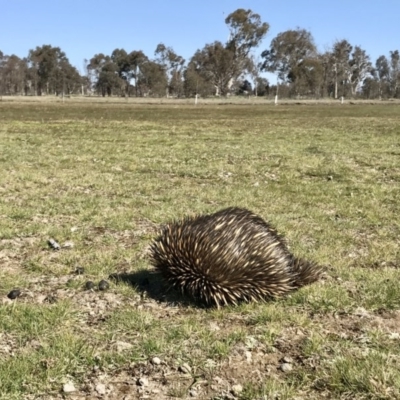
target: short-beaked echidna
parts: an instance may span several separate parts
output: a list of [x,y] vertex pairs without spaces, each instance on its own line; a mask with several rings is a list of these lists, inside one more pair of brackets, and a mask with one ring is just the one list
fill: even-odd
[[283,295],[295,289],[318,280],[321,270],[315,263],[294,257],[287,248],[285,241],[271,225],[255,214],[245,209],[233,207],[208,215],[201,215],[170,223],[164,226],[161,233],[151,245],[151,257],[153,265],[173,287],[207,304],[217,306],[244,301],[258,301]]

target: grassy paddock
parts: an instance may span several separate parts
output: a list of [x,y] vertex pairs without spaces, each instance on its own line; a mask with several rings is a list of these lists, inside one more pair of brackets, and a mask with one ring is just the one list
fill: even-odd
[[[315,398],[388,399],[400,397],[400,261],[399,246],[400,222],[400,105],[335,105],[221,105],[150,104],[69,102],[0,102],[0,399],[61,399],[63,384],[72,381],[76,390],[69,397],[106,396],[110,399],[130,398],[181,398],[224,399],[232,392],[238,399],[306,399]],[[160,223],[187,215],[214,211],[230,205],[248,207],[274,224],[287,238],[294,253],[326,265],[326,278],[285,298],[263,304],[248,304],[216,310],[205,310],[164,289],[157,276],[151,273],[146,250]],[[114,272],[122,278],[105,292],[83,290],[85,281],[106,279]],[[52,237],[62,244],[73,241],[74,247],[52,252],[46,243]],[[279,370],[283,356],[292,358],[290,372]],[[18,286],[23,294],[16,300],[7,300],[7,293]],[[83,276],[72,273],[78,265],[85,268]],[[186,374],[179,369],[186,362],[192,369]],[[137,379],[146,377],[149,385],[139,386]],[[153,357],[160,357],[161,365],[150,363]]]

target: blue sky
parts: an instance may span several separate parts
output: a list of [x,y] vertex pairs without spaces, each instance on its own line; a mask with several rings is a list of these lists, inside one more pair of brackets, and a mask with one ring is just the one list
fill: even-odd
[[346,39],[353,45],[360,45],[370,55],[373,62],[382,54],[389,56],[389,50],[400,49],[400,0],[281,0],[250,0],[246,1],[230,0],[124,0],[0,0],[0,49],[4,54],[25,57],[30,49],[46,44],[60,47],[66,54],[72,64],[82,72],[85,58],[89,59],[96,53],[110,54],[116,48],[122,48],[129,52],[133,50],[142,50],[151,59],[158,42],[173,47],[176,53],[188,60],[196,50],[215,40],[226,41],[228,37],[228,30],[224,22],[227,15],[238,8],[250,9],[261,15],[262,21],[270,23],[270,31],[255,54],[269,47],[270,42],[278,33],[298,27],[310,30],[320,51],[330,47],[335,40]]

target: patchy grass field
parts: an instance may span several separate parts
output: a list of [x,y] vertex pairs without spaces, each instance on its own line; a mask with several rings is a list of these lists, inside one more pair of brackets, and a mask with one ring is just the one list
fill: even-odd
[[[400,200],[400,105],[392,105],[204,105],[172,105],[0,102],[0,399],[175,399],[400,399]],[[286,236],[295,255],[312,259],[326,266],[324,279],[287,297],[263,304],[244,304],[219,310],[201,308],[165,288],[157,275],[151,272],[147,250],[161,223],[195,213],[212,212],[231,205],[247,207],[271,222]],[[109,290],[84,290],[86,281],[109,280]],[[63,248],[53,251],[46,242],[53,237]],[[16,300],[7,299],[7,294],[18,287],[22,293]],[[118,281],[108,279],[110,274],[117,274]],[[76,274],[77,267],[85,268],[82,274]]]

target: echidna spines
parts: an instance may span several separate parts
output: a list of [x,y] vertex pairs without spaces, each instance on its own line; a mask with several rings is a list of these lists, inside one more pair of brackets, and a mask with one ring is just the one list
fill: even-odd
[[160,236],[152,243],[151,250],[153,263],[171,285],[179,290],[203,301],[208,304],[222,305],[242,301],[258,301],[283,295],[295,289],[318,279],[320,271],[316,264],[294,257],[289,251],[284,240],[275,229],[260,217],[247,210],[239,208],[229,208],[212,214],[189,218],[168,224],[164,227]]

